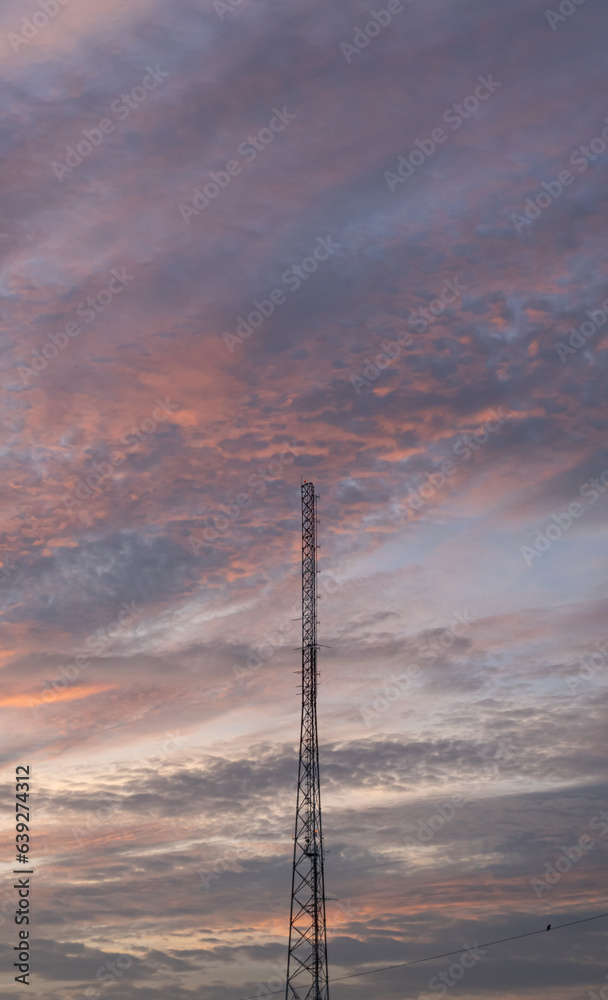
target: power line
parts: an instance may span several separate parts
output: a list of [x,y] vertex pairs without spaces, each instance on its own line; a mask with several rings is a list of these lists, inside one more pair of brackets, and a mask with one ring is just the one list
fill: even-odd
[[[442,958],[450,957],[462,953],[462,947],[452,951],[434,955],[412,961],[404,962],[338,977],[333,977],[328,981],[332,983],[373,974],[384,971],[416,965]],[[546,928],[491,941],[475,946],[479,948],[485,948],[502,943],[508,942],[560,929],[608,917],[608,912],[601,914],[553,926],[549,924]],[[278,990],[270,991],[263,996],[269,996],[284,992],[284,987]],[[260,995],[240,998],[238,1000],[260,1000]]]
[[[545,933],[549,930],[556,930],[577,924],[599,919],[608,916],[608,913],[598,915],[570,922],[552,927],[551,924],[546,928],[512,936],[484,943],[475,947],[482,948],[519,939]],[[462,947],[453,951],[416,960],[379,968],[345,976],[333,978],[332,982],[358,977],[392,969],[424,963],[433,960],[452,956],[461,953]]]

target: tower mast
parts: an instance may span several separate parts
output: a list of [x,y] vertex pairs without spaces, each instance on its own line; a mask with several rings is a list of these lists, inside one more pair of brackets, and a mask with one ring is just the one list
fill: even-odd
[[293,864],[289,945],[287,969],[286,1000],[329,1000],[328,985],[323,851],[316,700],[317,692],[316,539],[316,517],[314,483],[304,482],[301,487],[302,511],[302,711]]

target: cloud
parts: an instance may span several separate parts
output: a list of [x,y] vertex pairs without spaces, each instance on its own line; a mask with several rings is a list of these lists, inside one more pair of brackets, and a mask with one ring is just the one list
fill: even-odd
[[[274,0],[245,1],[222,19],[212,3],[65,5],[16,52],[6,38],[37,10],[9,0],[1,16],[5,39],[1,272],[5,429],[1,454],[3,759],[32,765],[38,941],[33,992],[51,1000],[80,1000],[100,968],[122,954],[132,962],[107,992],[118,1000],[227,1000],[260,994],[285,965],[299,725],[300,477],[314,480],[319,498],[319,721],[332,975],[404,961],[600,912],[604,838],[538,898],[530,885],[600,814],[605,770],[605,495],[528,567],[520,551],[607,463],[604,413],[606,350],[604,327],[563,365],[554,346],[608,297],[604,249],[605,151],[579,171],[571,153],[600,133],[606,111],[597,81],[605,60],[605,8],[584,3],[553,33],[542,10],[520,0],[482,7],[478,0],[409,5],[347,65],[339,48],[370,15],[366,5],[280,7]],[[600,922],[499,946],[469,970],[453,993],[578,998],[605,979]],[[379,999],[437,993],[428,981],[451,964],[449,959],[332,984],[332,997]],[[510,216],[568,166],[575,180],[519,235]],[[449,136],[392,194],[384,177],[439,127]],[[289,290],[285,300],[231,353],[223,338],[277,289]],[[115,125],[60,182],[52,167],[109,115]],[[350,381],[408,329],[413,341],[358,394]],[[444,116],[491,73],[501,86],[454,129]],[[88,322],[81,304],[98,298],[117,268],[134,277]],[[179,208],[210,182],[222,188],[187,225]],[[303,267],[320,237],[339,247],[313,271]],[[77,505],[65,501],[109,462],[113,468]],[[447,280],[465,289],[448,309],[431,309]],[[143,99],[137,89],[150,66],[170,74]],[[495,410],[505,424],[464,458]],[[213,181],[233,158],[243,167],[224,187]],[[274,109],[296,116],[268,139]],[[438,486],[430,478],[447,458],[457,470]],[[172,402],[165,420],[153,417],[159,399]],[[124,118],[111,105],[132,100]],[[457,635],[455,614],[470,623]]]

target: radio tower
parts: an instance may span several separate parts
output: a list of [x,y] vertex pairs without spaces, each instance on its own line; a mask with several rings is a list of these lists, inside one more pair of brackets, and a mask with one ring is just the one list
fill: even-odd
[[317,690],[316,583],[316,521],[314,483],[304,482],[301,487],[302,507],[302,711],[293,864],[289,945],[287,969],[286,1000],[329,1000],[328,986],[323,852],[316,701]]

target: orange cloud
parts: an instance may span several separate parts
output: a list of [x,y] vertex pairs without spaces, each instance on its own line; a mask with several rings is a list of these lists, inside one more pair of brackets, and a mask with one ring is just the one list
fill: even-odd
[[[60,691],[52,692],[53,697],[46,699],[41,699],[37,694],[34,703],[38,703],[42,700],[46,703],[51,703],[59,701],[67,701],[80,700],[95,694],[114,689],[115,685],[89,684],[67,689]],[[32,694],[21,693],[21,694],[5,697],[0,700],[0,708],[12,706],[15,707],[30,707],[34,701]]]

